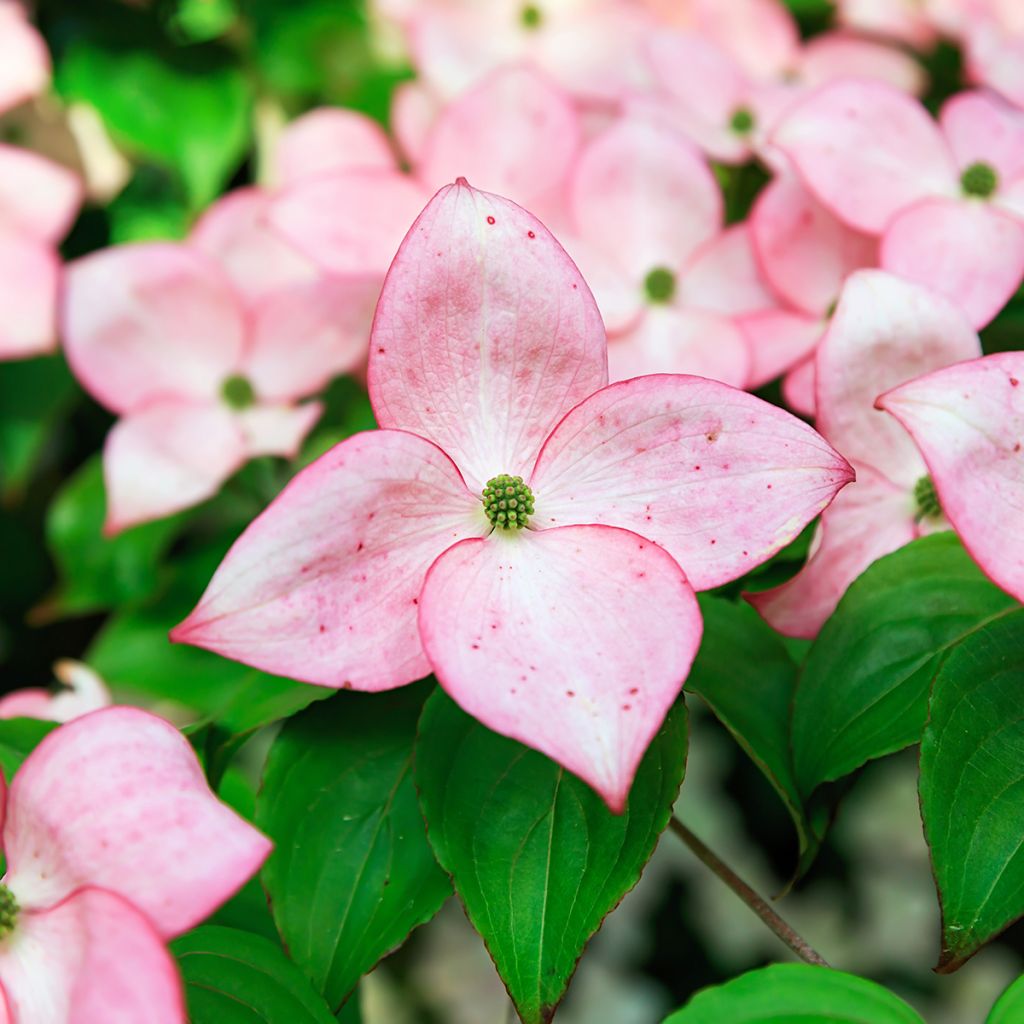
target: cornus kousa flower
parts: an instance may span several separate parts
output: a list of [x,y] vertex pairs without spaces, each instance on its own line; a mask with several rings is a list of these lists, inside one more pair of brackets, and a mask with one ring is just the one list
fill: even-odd
[[803,47],[793,24],[790,31],[761,31],[758,19],[748,20],[744,31],[737,32],[731,16],[716,14],[713,20],[722,24],[715,36],[697,32],[664,32],[651,36],[645,50],[657,88],[653,94],[630,100],[629,110],[678,127],[713,158],[728,163],[742,163],[756,155],[775,165],[781,162],[769,144],[772,128],[802,94],[824,83],[849,76],[882,81],[914,94],[921,91],[925,82],[919,65],[909,56],[884,45],[836,33],[819,36]]
[[705,161],[681,133],[638,120],[622,119],[590,142],[574,168],[568,190],[575,234],[566,243],[593,287],[610,336],[609,361],[612,381],[655,372],[690,372],[742,387],[749,382],[751,361],[747,342],[731,316],[775,306],[775,300],[761,282],[744,226],[723,232],[723,205],[720,190]]
[[891,390],[878,398],[877,407],[891,413],[911,434],[925,459],[942,510],[979,566],[999,585],[1019,599],[1024,601],[1024,548],[1020,536],[1021,510],[1024,504],[1024,352],[1016,351],[996,354],[941,369]]
[[[340,275],[369,275],[376,278],[378,289],[408,226],[437,188],[463,170],[492,190],[506,194],[531,209],[556,216],[564,204],[562,192],[583,138],[579,114],[569,96],[541,73],[524,67],[501,69],[448,105],[426,130],[411,174],[402,172],[392,158],[391,167],[354,168],[332,163],[342,158],[331,134],[311,126],[300,140],[305,164],[319,168],[319,173],[292,179],[271,210],[271,220],[289,241],[328,272]],[[288,135],[298,130],[298,121]]]
[[937,126],[920,104],[900,92],[882,84],[851,80],[834,83],[812,94],[789,113],[774,135],[774,141],[787,155],[813,193],[844,222],[857,230],[881,236],[880,263],[883,268],[924,284],[949,297],[965,311],[975,328],[988,323],[1022,282],[1024,266],[1024,115],[990,95],[975,92],[956,95],[943,106]]
[[270,850],[270,842],[212,795],[189,743],[169,723],[137,709],[111,708],[89,714],[57,729],[42,741],[19,769],[5,797],[2,837],[7,870],[0,884],[0,980],[2,1020],[16,1024],[182,1024],[186,1020],[178,972],[164,942],[196,925],[232,894],[258,869]]
[[753,362],[751,386],[758,386],[784,373],[783,392],[790,407],[809,416],[814,414],[814,350],[823,335],[845,279],[855,270],[877,265],[877,240],[847,227],[813,197],[792,173],[778,175],[762,192],[753,206],[748,224],[759,271],[784,304],[781,308],[763,310],[744,317],[738,322],[749,340]]
[[68,659],[63,659],[55,664],[53,672],[61,688],[55,692],[42,688],[26,688],[13,691],[0,698],[0,718],[28,717],[59,722],[65,722],[110,705],[111,696],[103,680],[87,666],[82,663]]
[[793,579],[777,588],[747,597],[764,617],[777,630],[793,636],[814,637],[849,585],[870,563],[926,532],[947,528],[928,468],[912,441],[896,422],[874,407],[877,397],[892,387],[929,371],[980,355],[979,339],[958,308],[926,289],[880,271],[862,269],[848,278],[829,328],[816,354],[817,425],[823,436],[849,459],[858,477],[824,513],[807,564]]
[[[109,434],[104,452],[108,533],[184,509],[216,493],[222,483],[250,458],[260,454],[293,456],[322,411],[318,402],[298,404],[298,400],[321,389],[334,374],[358,365],[365,347],[349,323],[367,318],[348,290],[320,280],[302,281],[257,299],[234,284],[221,264],[192,244],[144,243],[111,248],[78,260],[68,269],[63,332],[67,357],[78,379],[97,400],[122,417]],[[361,292],[363,307],[373,298]]]
[[814,431],[788,414],[717,382],[686,376],[654,376],[607,386],[606,343],[596,304],[575,266],[539,221],[505,199],[474,190],[461,180],[432,199],[401,245],[380,298],[371,343],[368,386],[381,431],[354,436],[300,474],[231,549],[199,605],[171,637],[295,678],[334,687],[384,691],[434,672],[451,697],[486,725],[546,753],[595,787],[614,810],[622,810],[638,761],[681,687],[699,643],[701,624],[693,590],[716,586],[744,573],[795,535],[851,477],[849,467]]
[[[57,343],[57,303],[62,268],[57,246],[76,216],[82,197],[82,183],[72,172],[33,153],[0,144],[0,307],[4,314],[0,322],[0,359],[15,359],[38,355],[55,350]],[[0,77],[3,73],[4,21],[0,8]]]

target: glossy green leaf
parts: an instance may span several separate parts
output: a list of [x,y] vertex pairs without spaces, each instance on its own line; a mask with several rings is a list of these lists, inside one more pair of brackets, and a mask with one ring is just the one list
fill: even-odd
[[159,562],[182,525],[182,517],[178,516],[134,527],[114,537],[103,536],[106,504],[101,457],[96,454],[68,480],[50,507],[46,524],[48,545],[58,569],[60,580],[57,591],[35,614],[39,620],[100,610],[142,598],[154,592],[159,581]]
[[930,704],[930,718],[922,736],[920,770],[921,807],[942,911],[943,935],[939,971],[953,971],[1024,912],[1024,699],[1024,608],[976,631],[950,652],[935,679]]
[[341,693],[288,720],[272,747],[257,802],[256,824],[275,839],[275,850],[264,869],[263,877],[278,928],[288,949],[332,1007],[338,1008],[364,974],[405,939],[412,929],[432,918],[452,890],[429,847],[412,780],[412,757],[418,716],[432,684],[423,683],[382,694]]
[[193,721],[220,725],[228,738],[245,735],[262,726],[285,717],[330,694],[330,690],[272,676],[198,648],[169,642],[168,633],[194,607],[223,552],[213,545],[196,557],[177,559],[172,585],[160,598],[145,605],[119,612],[107,621],[89,649],[86,660],[112,686],[134,698],[173,704],[180,711],[187,708],[193,712]]
[[338,1024],[328,1008],[299,969],[285,955],[279,946],[265,938],[236,929],[207,925],[181,936],[170,945],[178,961],[184,981],[190,1024]]
[[1021,976],[1004,991],[993,1006],[984,1024],[1020,1024],[1024,1019],[1024,976]]
[[0,768],[6,781],[10,783],[15,773],[34,748],[56,727],[56,723],[29,718],[12,718],[0,720]]
[[442,866],[450,873],[471,922],[480,933],[525,1024],[550,1022],[587,942],[611,910],[636,883],[666,825],[684,773],[686,753],[686,714],[681,703],[671,712],[640,765],[624,814],[614,816],[592,789],[541,754],[492,732],[463,712],[439,689],[425,705],[416,752],[416,779],[432,845]]
[[804,964],[777,964],[747,973],[724,984],[699,991],[687,1005],[667,1018],[663,1024],[923,1024],[922,1018],[903,1000],[874,982],[836,970]]
[[702,698],[775,788],[792,818],[797,831],[801,867],[811,860],[821,840],[808,822],[794,776],[789,743],[789,718],[798,669],[779,637],[750,606],[706,595],[699,595],[705,630],[700,649],[685,687]]
[[57,61],[57,84],[68,99],[90,103],[98,110],[113,138],[132,154],[169,165],[179,173],[194,209],[199,209],[214,199],[243,160],[251,135],[251,101],[249,81],[231,51],[215,43],[181,47],[170,44],[151,12],[125,10],[113,18],[100,13],[66,25],[66,44]]
[[9,497],[16,494],[24,488],[43,452],[48,437],[56,424],[75,399],[78,389],[64,361],[58,357],[45,357],[37,359],[0,363],[0,494]]
[[871,759],[892,753],[918,741],[926,718],[928,689],[943,653],[973,631],[1017,605],[1015,601],[989,581],[964,550],[954,534],[947,532],[925,537],[874,563],[853,583],[816,640],[806,660],[793,701],[792,736],[796,781],[805,798],[821,783],[841,778]]

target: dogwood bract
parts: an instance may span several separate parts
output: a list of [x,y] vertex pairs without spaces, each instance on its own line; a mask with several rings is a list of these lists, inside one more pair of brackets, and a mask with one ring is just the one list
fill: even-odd
[[55,692],[39,687],[30,687],[14,690],[0,697],[0,718],[28,717],[58,722],[66,722],[96,710],[109,706],[112,702],[110,693],[100,676],[85,664],[68,659],[63,659],[54,664],[54,675],[61,685],[61,689]]
[[749,395],[698,377],[654,376],[607,386],[606,337],[593,298],[575,266],[539,221],[506,199],[476,191],[461,180],[432,199],[403,242],[381,293],[371,343],[368,387],[381,431],[355,435],[302,472],[232,548],[197,608],[171,636],[290,677],[335,687],[383,691],[434,672],[451,697],[486,725],[546,753],[595,787],[614,810],[621,810],[639,760],[683,683],[699,643],[701,623],[694,592],[738,577],[789,541],[852,476],[849,467],[810,427]]
[[985,92],[962,93],[945,102],[937,125],[921,104],[897,90],[879,83],[846,79],[821,88],[789,111],[772,137],[816,196],[843,221],[859,231],[880,235],[880,266],[946,295],[962,308],[975,327],[984,326],[995,316],[1024,279],[1024,114]]
[[960,311],[941,296],[879,270],[861,270],[849,277],[828,330],[816,353],[817,425],[823,436],[850,460],[858,477],[824,513],[807,564],[790,582],[748,598],[772,627],[791,636],[814,637],[849,586],[872,562],[926,532],[947,528],[925,463],[909,436],[874,406],[879,395],[896,385],[943,366],[980,355],[980,341]]
[[1024,501],[1024,353],[1015,351],[995,354],[938,370],[891,390],[878,398],[877,407],[891,413],[910,432],[926,461],[941,507],[971,555],[993,580],[1016,597],[1024,601],[1024,545],[1019,534]]
[[136,709],[117,707],[94,712],[57,729],[42,741],[17,772],[4,801],[3,849],[8,869],[0,885],[0,1020],[13,1024],[184,1024],[185,1014],[178,971],[164,943],[196,925],[234,893],[260,866],[270,851],[270,842],[212,795],[189,743],[166,721]]

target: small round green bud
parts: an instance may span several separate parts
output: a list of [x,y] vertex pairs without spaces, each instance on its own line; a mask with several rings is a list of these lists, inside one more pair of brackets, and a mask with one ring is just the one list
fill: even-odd
[[252,384],[246,377],[239,375],[233,375],[224,381],[222,387],[222,398],[230,408],[240,411],[251,407],[255,402],[255,394]]
[[961,174],[961,187],[965,195],[981,198],[988,198],[995,192],[998,185],[998,177],[995,170],[988,164],[981,162],[976,162],[967,167]]
[[942,514],[942,509],[934,482],[929,474],[918,479],[914,487],[914,496],[917,507],[916,520],[939,518]]
[[4,938],[12,932],[15,926],[20,908],[13,894],[7,886],[0,883],[0,939]]
[[521,477],[502,474],[488,481],[482,493],[484,510],[490,522],[498,528],[509,530],[524,528],[528,523],[529,517],[534,511],[534,498],[531,490]]
[[535,29],[539,28],[543,21],[543,14],[539,7],[532,4],[528,4],[522,8],[520,15],[521,22],[524,28],[531,29]]
[[756,122],[753,112],[749,108],[741,107],[734,111],[730,120],[730,128],[733,133],[740,136],[747,136],[754,130]]
[[644,282],[644,287],[649,301],[655,303],[667,303],[672,299],[676,288],[676,277],[672,271],[664,267],[657,267],[648,273]]

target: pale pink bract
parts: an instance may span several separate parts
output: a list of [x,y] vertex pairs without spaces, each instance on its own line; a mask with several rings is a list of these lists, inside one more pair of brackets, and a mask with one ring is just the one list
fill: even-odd
[[[298,476],[233,547],[198,606],[171,636],[281,674],[328,686],[374,691],[400,686],[434,671],[447,693],[489,727],[541,750],[594,786],[614,810],[622,810],[638,761],[678,693],[699,643],[701,624],[693,592],[740,576],[791,539],[851,477],[849,467],[810,428],[774,407],[719,383],[687,376],[653,376],[607,386],[606,341],[596,305],[576,267],[540,222],[513,203],[459,183],[441,190],[413,225],[390,270],[376,314],[368,380],[380,431],[345,440]],[[493,528],[480,498],[482,487],[501,473],[523,477],[537,499],[527,530]]]
[[14,690],[0,697],[0,718],[28,717],[58,722],[65,722],[108,706],[112,703],[111,695],[101,677],[85,664],[68,659],[57,661],[53,669],[54,675],[61,685],[61,689],[55,692],[42,688],[26,688]]
[[27,758],[4,795],[3,846],[7,864],[4,899],[17,902],[13,927],[0,946],[0,981],[8,1024],[184,1024],[185,1016],[180,979],[165,942],[197,924],[234,893],[257,870],[270,851],[269,841],[213,796],[189,743],[168,722],[137,709],[117,707],[91,713],[52,732]]

